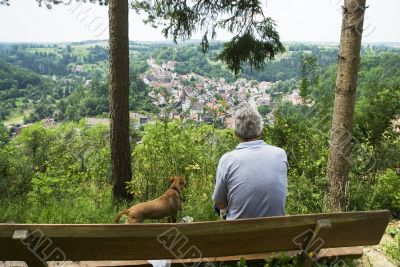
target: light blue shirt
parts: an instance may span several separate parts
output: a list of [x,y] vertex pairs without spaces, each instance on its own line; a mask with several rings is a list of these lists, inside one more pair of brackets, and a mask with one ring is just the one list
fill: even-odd
[[221,157],[217,170],[216,177],[216,183],[213,196],[213,200],[217,202],[228,202],[228,211],[227,220],[243,218],[251,218],[271,216],[279,216],[285,214],[285,206],[287,191],[287,179],[288,163],[286,154],[283,149],[266,144],[263,140],[257,140],[248,142],[240,143],[235,150],[227,153]]

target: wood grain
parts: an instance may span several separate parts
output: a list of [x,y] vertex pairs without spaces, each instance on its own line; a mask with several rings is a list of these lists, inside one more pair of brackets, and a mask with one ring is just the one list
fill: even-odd
[[[0,260],[23,260],[30,254],[25,251],[18,251],[12,238],[15,230],[28,230],[43,233],[45,237],[51,240],[53,248],[59,248],[69,260],[128,260],[189,258],[230,256],[282,251],[291,251],[299,249],[294,239],[314,229],[317,219],[329,219],[332,226],[319,234],[324,243],[322,248],[347,247],[378,244],[385,230],[390,218],[390,211],[379,211],[300,215],[230,221],[203,222],[184,224],[148,224],[126,225],[39,225],[5,224],[0,225]],[[166,246],[160,243],[160,240],[166,242]],[[52,256],[47,260],[55,260]],[[177,242],[174,247],[173,241]]]

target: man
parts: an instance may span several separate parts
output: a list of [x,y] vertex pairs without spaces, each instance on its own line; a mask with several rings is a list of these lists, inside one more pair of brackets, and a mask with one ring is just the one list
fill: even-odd
[[261,116],[258,111],[248,105],[244,105],[237,110],[234,117],[235,133],[241,142],[233,151],[227,153],[221,157],[217,170],[216,179],[216,183],[213,198],[218,208],[222,210],[227,210],[227,220],[273,216],[285,215],[285,206],[287,191],[287,177],[288,163],[286,154],[283,149],[266,144],[263,140],[258,140],[261,136],[263,127],[263,121]]

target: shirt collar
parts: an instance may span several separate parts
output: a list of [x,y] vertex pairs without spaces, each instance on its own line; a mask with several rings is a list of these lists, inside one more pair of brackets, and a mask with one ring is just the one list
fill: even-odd
[[237,150],[240,149],[247,148],[251,148],[260,147],[266,144],[263,140],[256,140],[254,141],[244,142],[239,144],[236,148]]

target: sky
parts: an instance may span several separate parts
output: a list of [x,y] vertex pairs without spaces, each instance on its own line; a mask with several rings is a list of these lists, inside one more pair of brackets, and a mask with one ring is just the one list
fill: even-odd
[[[90,4],[83,4],[59,5],[50,10],[38,6],[36,0],[10,0],[11,6],[0,6],[0,42],[68,42],[101,39],[108,39],[108,11],[106,7]],[[265,14],[275,20],[282,40],[286,42],[340,42],[341,16],[341,6],[344,0],[263,0]],[[400,42],[400,0],[366,0],[369,7],[366,12],[364,27],[363,42]],[[143,17],[130,10],[129,33],[130,40],[137,41],[161,41],[166,40],[161,34],[161,29],[154,29],[142,22]],[[218,32],[217,40],[228,40],[230,35],[224,32]],[[194,34],[193,39],[200,39],[201,34]]]

